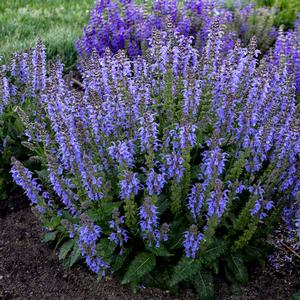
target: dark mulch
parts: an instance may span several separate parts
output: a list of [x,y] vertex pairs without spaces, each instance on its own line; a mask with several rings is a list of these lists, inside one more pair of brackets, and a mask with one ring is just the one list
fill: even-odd
[[[109,299],[113,300],[122,299],[196,299],[195,295],[190,291],[185,291],[178,297],[171,296],[168,292],[155,289],[144,289],[138,294],[132,293],[130,289],[119,284],[115,279],[98,282],[93,274],[88,271],[83,265],[77,265],[69,269],[64,269],[58,260],[56,253],[47,245],[41,242],[43,232],[40,225],[28,207],[18,206],[23,209],[16,209],[12,206],[9,213],[0,214],[0,299]],[[292,299],[292,294],[300,289],[300,276],[294,273],[290,275],[279,275],[267,270],[265,272],[254,273],[248,287],[242,288],[242,294],[238,296],[230,296],[227,285],[222,280],[218,280],[215,299],[268,299],[277,300]]]

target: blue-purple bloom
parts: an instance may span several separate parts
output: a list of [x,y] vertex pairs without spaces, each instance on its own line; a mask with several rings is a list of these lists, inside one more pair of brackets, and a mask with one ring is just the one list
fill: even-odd
[[159,148],[159,144],[158,133],[159,133],[158,129],[158,125],[155,121],[155,119],[154,114],[148,112],[140,118],[140,126],[138,130],[139,140],[140,138],[141,149],[142,151],[146,151],[150,149],[151,147],[156,152]]
[[132,142],[132,141],[123,142],[119,141],[117,143],[113,142],[112,147],[111,145],[108,149],[109,155],[121,165],[124,164],[129,167],[133,167],[134,157],[134,146]]
[[189,231],[186,231],[184,234],[184,240],[183,244],[185,252],[185,255],[190,258],[195,258],[197,253],[200,249],[200,243],[202,239],[203,241],[204,236],[203,234],[198,232],[198,230],[197,226],[193,224],[193,225],[190,226]]
[[211,181],[212,179],[221,175],[222,174],[225,167],[225,164],[227,160],[227,154],[222,152],[222,150],[218,146],[216,147],[210,151],[205,151],[203,154],[203,163],[201,166],[201,170],[200,179],[204,179],[204,185],[208,185]]
[[200,215],[200,213],[204,203],[204,193],[203,186],[199,183],[196,184],[191,187],[191,191],[188,198],[188,207],[192,215],[195,222]]
[[207,213],[208,217],[215,215],[217,216],[218,220],[220,220],[225,211],[227,205],[229,201],[228,192],[230,192],[226,189],[224,189],[224,185],[222,181],[218,179],[216,179],[214,183],[214,190],[210,192],[209,196],[207,200]]
[[147,175],[146,184],[148,194],[151,196],[154,194],[157,195],[159,195],[162,191],[166,182],[165,176],[164,174],[156,173],[154,169],[152,168]]
[[[1,99],[2,97],[0,104],[0,116],[1,116],[3,112],[6,105],[8,104],[10,96],[10,89],[8,80],[5,76],[4,78],[3,76],[2,83],[0,83],[0,88],[2,88],[2,91],[0,91]],[[1,77],[0,75],[0,79],[1,81]],[[1,76],[1,72],[0,74]]]
[[91,270],[97,274],[101,274],[104,277],[109,266],[102,258],[97,255],[96,244],[97,240],[101,237],[101,228],[97,225],[94,224],[84,216],[82,218],[83,225],[79,227],[78,232],[79,236],[78,241],[78,245],[82,255],[85,259],[88,266]]
[[13,162],[13,166],[11,170],[11,173],[15,183],[22,187],[26,194],[26,195],[30,200],[32,204],[38,204],[41,197],[42,188],[40,184],[38,184],[36,179],[34,177],[33,179],[33,174],[18,161],[14,160]]
[[158,214],[157,207],[152,203],[151,198],[147,197],[144,201],[143,205],[141,206],[139,210],[140,222],[140,227],[143,239],[147,241],[150,248],[153,244],[154,243],[156,248],[160,248],[160,241],[163,240],[167,240],[167,232],[163,232],[163,234],[161,234],[162,232],[158,230],[159,224],[159,219]]
[[139,190],[141,190],[142,187],[140,181],[137,176],[139,174],[129,171],[124,171],[122,174],[122,176],[120,182],[120,195],[121,199],[130,199],[132,195],[133,196],[138,194]]
[[184,174],[184,165],[183,167],[184,160],[181,155],[180,152],[174,152],[174,151],[170,154],[166,154],[165,157],[165,162],[162,166],[162,171],[167,174],[168,178],[173,178],[178,182],[180,181]]
[[112,231],[109,236],[109,240],[120,246],[120,256],[121,254],[122,256],[124,243],[128,242],[128,234],[127,230],[123,228],[125,221],[125,217],[120,215],[119,211],[116,208],[113,212],[112,217],[113,219],[109,222],[109,226],[112,230]]

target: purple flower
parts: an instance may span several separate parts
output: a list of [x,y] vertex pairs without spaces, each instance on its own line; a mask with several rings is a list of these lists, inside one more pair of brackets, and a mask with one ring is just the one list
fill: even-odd
[[203,164],[201,165],[201,169],[202,173],[199,179],[203,178],[206,184],[210,182],[214,177],[218,177],[222,174],[225,167],[225,164],[227,160],[226,157],[228,156],[225,152],[224,154],[218,146],[213,149],[209,151],[205,151],[203,154]]
[[81,251],[83,256],[89,255],[94,256],[96,255],[96,241],[100,238],[101,232],[101,228],[98,226],[91,223],[87,223],[89,224],[80,227],[79,230],[79,247]]
[[268,201],[265,207],[267,211],[269,211],[273,209],[274,207],[274,202],[272,201]]
[[152,244],[154,241],[156,249],[160,247],[160,242],[163,238],[163,240],[167,240],[167,233],[165,229],[162,236],[162,232],[158,230],[159,222],[157,207],[156,206],[152,204],[151,198],[147,197],[144,201],[143,205],[141,206],[139,210],[140,222],[140,227],[143,239],[147,241],[149,246],[152,247]]
[[165,177],[165,175],[163,174],[156,173],[153,168],[152,168],[147,175],[146,183],[147,191],[150,196],[154,194],[159,195],[162,191],[166,182]]
[[105,273],[109,266],[102,258],[97,255],[96,244],[97,240],[101,237],[101,232],[102,232],[101,228],[97,225],[93,224],[85,215],[82,215],[81,218],[83,224],[77,229],[79,234],[78,241],[78,245],[82,255],[85,259],[88,266],[92,271],[105,277]]
[[157,207],[153,205],[150,198],[148,197],[147,197],[144,202],[140,209],[140,215],[141,221],[140,223],[141,229],[144,233],[144,231],[149,231],[151,232],[153,228],[158,226],[158,218]]
[[104,277],[106,274],[107,269],[109,269],[109,265],[100,257],[92,257],[88,255],[87,257],[86,255],[86,263],[91,270],[95,273]]
[[187,230],[184,234],[184,240],[183,244],[186,256],[190,258],[195,258],[198,251],[199,251],[200,247],[200,243],[204,236],[203,234],[198,232],[198,229],[196,225],[191,225],[188,232]]
[[[10,96],[10,91],[8,79],[5,77],[3,77],[2,82],[1,84],[0,82],[0,86],[2,89],[2,95],[0,92],[1,97],[0,108],[0,117],[3,112],[6,105],[8,104]],[[0,81],[1,79],[1,73],[0,75]]]
[[122,176],[120,182],[120,190],[121,188],[120,195],[121,199],[130,199],[132,195],[137,195],[139,191],[142,187],[140,181],[137,177],[138,174],[130,171],[124,171],[122,174]]
[[73,192],[64,185],[59,173],[57,169],[55,169],[54,164],[50,166],[49,167],[49,179],[53,188],[53,189],[56,193],[61,199],[63,203],[72,213],[73,215],[76,211],[76,209],[74,205],[72,200],[74,199],[75,201],[76,197]]
[[124,142],[118,141],[117,144],[113,142],[111,147],[108,148],[109,155],[121,165],[124,164],[129,167],[133,167],[134,163],[134,144],[130,141]]
[[210,192],[210,194],[207,200],[208,213],[207,211],[208,218],[214,215],[218,216],[218,220],[220,220],[225,211],[227,205],[229,201],[228,192],[228,190],[224,189],[224,185],[222,181],[218,179],[216,179],[214,185],[214,190]]
[[295,225],[297,230],[297,234],[300,241],[300,218],[299,218],[295,220]]
[[257,215],[261,209],[261,205],[260,201],[257,200],[255,203],[254,207],[250,210],[252,216]]
[[197,126],[195,125],[188,124],[180,127],[178,126],[180,125],[176,124],[174,129],[170,130],[166,140],[166,145],[168,148],[170,144],[172,146],[172,150],[175,151],[182,150],[188,147],[192,148],[193,147],[195,146],[196,142],[196,134]]
[[42,190],[41,185],[37,183],[37,180],[33,178],[33,174],[18,161],[17,160],[13,160],[13,165],[11,171],[12,176],[16,184],[22,187],[25,192],[27,197],[29,198],[32,203],[33,204],[37,204],[42,197],[40,194],[41,194]]
[[200,183],[196,183],[196,184],[192,186],[191,191],[188,198],[188,206],[189,210],[190,210],[195,222],[200,215],[201,210],[204,203],[204,192],[203,187]]
[[174,151],[170,154],[166,154],[165,157],[165,162],[162,166],[162,171],[167,174],[168,178],[175,178],[178,183],[184,175],[184,165],[183,167],[184,160],[180,154],[179,152],[174,152]]
[[36,45],[36,46],[33,51],[32,60],[33,74],[32,83],[32,87],[31,92],[34,97],[36,91],[42,91],[45,89],[46,85],[46,59],[45,48],[42,42],[39,40]]
[[241,194],[245,189],[246,191],[246,187],[243,183],[239,183],[237,187],[236,188],[235,193],[237,194]]
[[140,118],[140,126],[138,130],[138,133],[141,145],[141,149],[143,152],[149,150],[151,147],[156,152],[159,148],[159,144],[158,133],[159,133],[158,129],[158,125],[155,121],[155,115],[149,112]]
[[118,209],[115,209],[112,214],[112,218],[113,218],[109,223],[110,228],[113,230],[110,234],[109,236],[109,240],[114,242],[115,244],[120,246],[120,256],[121,254],[122,256],[124,243],[128,242],[128,234],[127,230],[123,229],[122,226],[124,224],[125,220],[124,216],[120,216]]

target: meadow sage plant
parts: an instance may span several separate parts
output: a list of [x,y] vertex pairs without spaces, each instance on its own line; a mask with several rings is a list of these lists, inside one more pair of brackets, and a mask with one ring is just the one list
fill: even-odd
[[[229,280],[245,283],[248,277],[246,265],[252,258],[256,261],[264,248],[266,237],[280,221],[282,213],[293,207],[290,223],[299,230],[299,192],[300,112],[295,100],[295,73],[283,51],[276,63],[270,64],[276,58],[272,52],[260,59],[255,37],[246,48],[238,40],[229,51],[223,51],[226,30],[218,17],[209,25],[205,44],[201,50],[196,47],[192,38],[179,32],[172,22],[172,12],[167,19],[166,27],[152,31],[143,56],[138,55],[133,59],[123,50],[113,51],[106,47],[102,54],[94,49],[89,56],[79,60],[84,89],[80,91],[70,88],[64,80],[60,63],[50,66],[47,79],[34,86],[44,90],[39,101],[44,114],[44,127],[34,122],[25,122],[28,132],[35,132],[29,136],[29,143],[40,159],[43,167],[43,178],[38,180],[18,160],[13,160],[12,174],[15,180],[25,191],[46,227],[63,242],[60,255],[71,265],[82,255],[91,270],[101,277],[114,272],[122,276],[122,282],[135,287],[142,283],[175,290],[179,283],[192,284],[203,297],[211,297],[212,274],[224,270]],[[25,119],[24,112],[18,109],[20,116]]]

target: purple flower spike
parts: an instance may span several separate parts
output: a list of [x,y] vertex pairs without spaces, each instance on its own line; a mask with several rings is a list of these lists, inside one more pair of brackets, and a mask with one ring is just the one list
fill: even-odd
[[191,225],[188,232],[187,230],[184,234],[184,240],[183,244],[185,251],[186,256],[190,258],[195,258],[197,253],[198,252],[200,248],[200,243],[202,239],[203,241],[204,236],[203,234],[198,232],[198,229],[196,225]]

